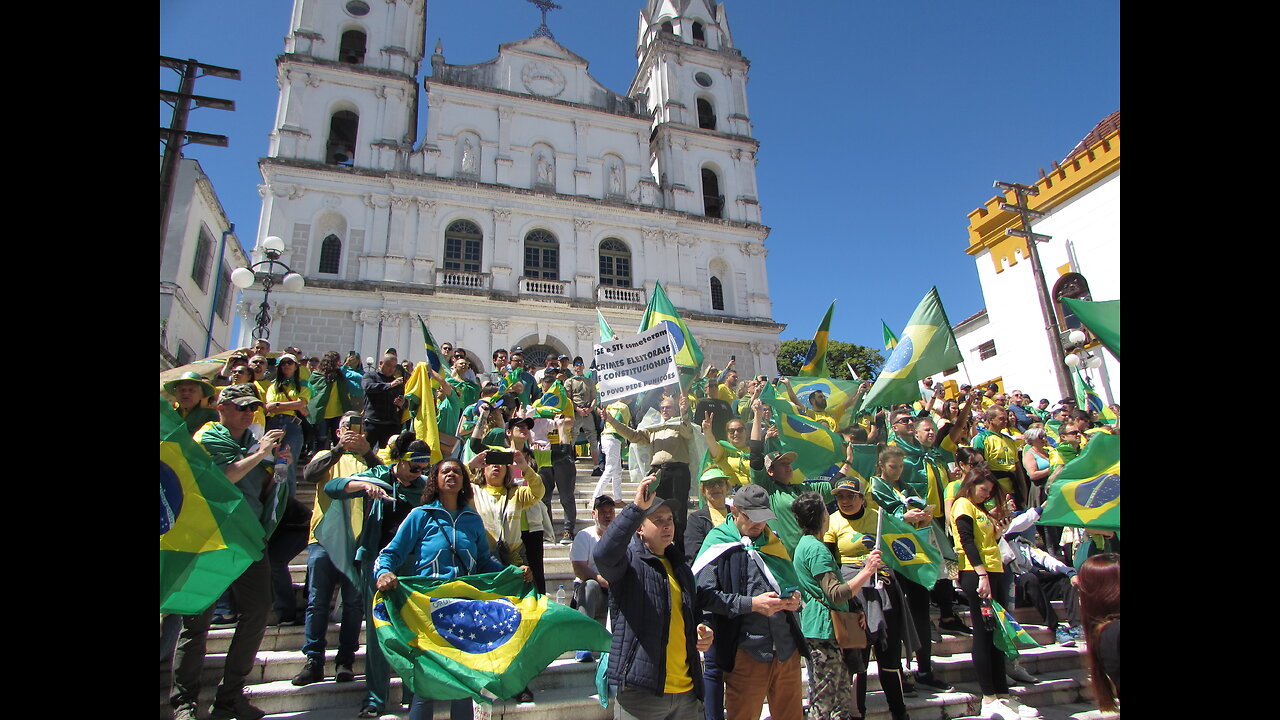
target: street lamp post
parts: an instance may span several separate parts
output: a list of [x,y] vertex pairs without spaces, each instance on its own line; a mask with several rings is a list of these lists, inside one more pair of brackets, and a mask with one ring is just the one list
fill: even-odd
[[254,340],[270,338],[269,295],[276,282],[274,274],[276,266],[280,266],[284,274],[281,284],[290,292],[300,291],[305,285],[304,278],[279,259],[286,249],[282,238],[271,236],[264,239],[261,246],[266,259],[253,264],[246,268],[237,268],[231,275],[231,281],[237,287],[243,290],[249,288],[257,277],[256,272],[259,267],[266,266],[261,279],[264,295],[255,319],[255,326],[252,332]]

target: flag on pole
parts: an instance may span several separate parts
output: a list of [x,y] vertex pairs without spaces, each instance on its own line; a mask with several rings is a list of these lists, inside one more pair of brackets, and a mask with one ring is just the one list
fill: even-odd
[[600,311],[597,310],[600,339],[602,343],[607,342],[613,339],[615,335],[609,324]]
[[1079,527],[1097,530],[1120,530],[1120,437],[1102,432],[1095,434],[1079,456],[1067,463],[1050,487],[1039,524],[1043,525]]
[[703,354],[692,334],[669,299],[660,283],[656,283],[653,295],[643,316],[637,332],[641,333],[652,328],[660,323],[666,323],[674,344],[676,364],[682,367],[697,369],[701,367],[703,360]]
[[171,408],[168,401],[160,397],[160,613],[201,614],[254,562],[262,557],[266,534],[263,526],[245,501],[242,493],[192,438],[183,419]]
[[405,398],[414,397],[418,402],[406,402],[406,410],[410,411],[413,430],[417,439],[427,442],[431,449],[431,464],[438,463],[443,457],[440,441],[436,407],[436,400],[432,377],[427,368],[428,363],[420,362],[415,365],[414,369],[404,387]]
[[485,692],[502,699],[513,697],[563,653],[570,650],[608,651],[612,635],[597,621],[534,591],[514,566],[500,572],[465,576],[450,580],[401,577],[397,588],[376,593],[372,601],[373,629],[389,663],[415,695],[437,699],[471,698],[486,701]]
[[883,340],[886,350],[893,350],[898,345],[898,337],[894,334],[882,319],[882,332]]
[[935,286],[925,296],[912,315],[899,342],[864,400],[863,407],[878,407],[917,402],[920,398],[918,380],[960,363],[963,359]]
[[1062,301],[1099,340],[1119,361],[1120,357],[1120,301],[1086,301],[1062,297]]
[[1113,412],[1103,401],[1086,378],[1081,374],[1080,370],[1076,369],[1073,377],[1074,385],[1074,392],[1079,407],[1083,410],[1098,412],[1101,416],[1103,422],[1109,425],[1114,425],[1118,419]]
[[418,316],[424,340],[427,362],[433,371],[440,372],[442,365],[439,346],[430,332],[422,318]]
[[834,299],[825,314],[807,350],[803,364],[798,373],[801,377],[829,377],[831,373],[828,367],[826,359],[829,331],[835,303]]

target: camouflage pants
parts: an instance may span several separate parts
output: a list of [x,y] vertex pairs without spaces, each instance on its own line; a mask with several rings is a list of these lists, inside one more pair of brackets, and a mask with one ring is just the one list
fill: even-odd
[[844,662],[842,650],[834,640],[818,640],[807,637],[808,651],[809,703],[806,716],[808,720],[851,720],[858,717],[855,708],[852,693],[853,680]]

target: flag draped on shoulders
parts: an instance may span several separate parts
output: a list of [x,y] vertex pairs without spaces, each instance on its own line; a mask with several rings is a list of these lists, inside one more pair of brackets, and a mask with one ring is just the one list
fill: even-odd
[[778,440],[784,450],[797,453],[793,467],[809,478],[821,476],[834,464],[838,465],[843,459],[843,438],[829,429],[824,423],[796,414],[792,405],[787,401],[777,397],[772,385],[766,385],[759,398],[773,409],[773,422],[778,429]]
[[410,413],[415,437],[428,443],[431,449],[431,463],[438,463],[443,457],[440,441],[436,409],[436,398],[432,378],[428,370],[428,362],[418,362],[405,385],[405,397],[416,397],[417,403],[406,403],[406,410],[417,404]]
[[692,567],[695,576],[703,569],[725,553],[742,547],[760,567],[774,591],[783,594],[783,589],[799,586],[792,558],[777,535],[767,526],[756,539],[742,535],[731,516],[722,523],[709,531]]
[[804,377],[827,377],[831,375],[826,359],[829,331],[834,309],[835,301],[833,301],[826,312],[807,350],[804,361],[797,375]]
[[1080,455],[1068,462],[1050,487],[1039,525],[1080,527],[1097,530],[1120,530],[1120,437],[1099,432],[1093,437]]
[[917,381],[945,369],[959,364],[963,359],[936,287],[925,296],[912,315],[900,339],[862,404],[866,407],[879,407],[916,402],[921,398]]
[[612,637],[600,623],[533,590],[517,568],[510,567],[500,572],[459,577],[452,580],[401,577],[397,588],[376,593],[372,599],[373,630],[390,664],[416,696],[438,699],[485,698],[485,692],[504,699],[514,696],[561,654],[569,650],[607,651]]
[[703,360],[703,354],[694,337],[663,289],[660,283],[656,283],[653,294],[642,318],[637,332],[642,333],[664,322],[672,336],[676,364],[681,367],[697,369],[701,367]]
[[193,439],[184,421],[170,406],[168,401],[160,397],[160,613],[199,614],[208,608],[248,566],[262,557],[265,533],[263,526],[245,501],[241,492]]

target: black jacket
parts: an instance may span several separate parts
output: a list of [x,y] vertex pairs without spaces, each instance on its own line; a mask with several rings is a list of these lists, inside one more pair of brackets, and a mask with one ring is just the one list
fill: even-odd
[[[595,546],[593,555],[598,572],[609,582],[609,595],[613,621],[613,637],[608,666],[608,678],[620,691],[627,687],[643,688],[659,696],[664,694],[666,674],[666,651],[671,613],[667,574],[660,559],[651,553],[636,533],[643,519],[643,511],[632,503],[620,513]],[[697,637],[696,628],[703,611],[717,601],[713,593],[698,590],[691,572],[675,543],[665,550],[665,556],[672,567],[680,586],[690,676],[698,699],[703,696],[701,659],[696,647]]]

